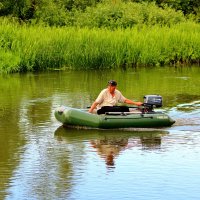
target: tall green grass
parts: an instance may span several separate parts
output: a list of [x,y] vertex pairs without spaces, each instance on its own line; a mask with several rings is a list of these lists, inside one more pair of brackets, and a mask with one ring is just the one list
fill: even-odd
[[130,29],[118,29],[113,31],[106,29],[70,28],[43,27],[37,26],[22,26],[2,20],[0,28],[0,71],[9,73],[12,72],[37,71],[51,69],[61,69],[65,68],[76,69],[98,69],[113,68],[125,66],[158,65],[183,64],[200,63],[200,25],[192,22],[184,23],[170,27],[165,27],[155,26],[151,27],[145,26],[140,26]]

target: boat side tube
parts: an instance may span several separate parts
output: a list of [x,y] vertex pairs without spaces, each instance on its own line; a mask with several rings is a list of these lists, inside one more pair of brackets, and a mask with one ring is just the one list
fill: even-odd
[[82,126],[107,129],[114,128],[123,128],[134,127],[143,128],[158,127],[162,127],[171,126],[175,121],[172,119],[167,115],[161,112],[145,113],[108,113],[104,115],[100,115],[92,114],[86,111],[74,108],[67,107],[63,106],[61,106],[55,110],[55,115],[56,119],[65,125]]
[[109,128],[125,128],[132,127],[143,128],[147,128],[164,127],[171,126],[175,121],[173,120],[167,115],[163,113],[142,114],[133,113],[135,114],[121,115],[108,115],[102,116],[102,120],[100,122],[99,127],[108,129]]
[[61,106],[55,110],[55,115],[56,119],[65,125],[85,126],[86,126],[98,128],[100,123],[101,118],[97,115],[92,114],[79,109],[72,108],[63,106]]

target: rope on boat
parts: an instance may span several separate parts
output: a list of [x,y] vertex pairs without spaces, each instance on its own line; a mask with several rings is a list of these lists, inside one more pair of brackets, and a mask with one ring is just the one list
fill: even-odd
[[[118,118],[114,117],[106,117],[104,118],[105,120],[110,119],[126,119],[123,117],[116,117]],[[142,113],[141,116],[143,118],[148,118],[153,119],[153,116],[144,116]],[[129,119],[142,119],[139,117],[133,117],[131,118],[126,118]]]

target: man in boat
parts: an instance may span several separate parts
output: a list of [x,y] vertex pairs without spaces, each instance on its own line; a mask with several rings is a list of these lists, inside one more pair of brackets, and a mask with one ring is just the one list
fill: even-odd
[[115,80],[111,80],[108,82],[108,86],[107,88],[102,90],[99,95],[90,108],[89,111],[90,113],[94,112],[92,111],[97,108],[97,114],[104,114],[107,112],[129,112],[129,108],[126,106],[116,106],[118,102],[119,103],[123,103],[130,104],[138,106],[140,106],[144,103],[139,102],[135,102],[131,100],[124,97],[120,91],[116,89],[117,85],[117,83]]

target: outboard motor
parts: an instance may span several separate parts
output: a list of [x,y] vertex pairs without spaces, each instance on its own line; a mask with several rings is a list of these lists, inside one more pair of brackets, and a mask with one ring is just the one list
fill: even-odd
[[162,96],[158,95],[145,95],[144,97],[144,101],[143,106],[144,104],[144,108],[143,112],[153,112],[153,109],[156,108],[162,107]]

